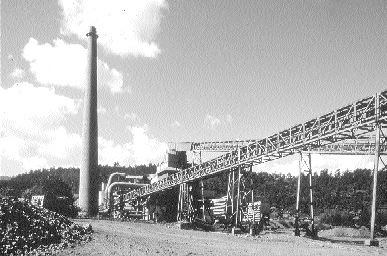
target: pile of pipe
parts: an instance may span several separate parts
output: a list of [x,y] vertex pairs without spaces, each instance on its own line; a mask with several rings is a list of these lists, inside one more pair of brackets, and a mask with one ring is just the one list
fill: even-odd
[[86,227],[75,224],[64,216],[45,209],[36,207],[26,202],[22,202],[15,199],[0,199],[0,255],[9,255],[38,254],[45,251],[54,251],[69,247],[73,247],[78,243],[91,240],[92,229],[90,225]]

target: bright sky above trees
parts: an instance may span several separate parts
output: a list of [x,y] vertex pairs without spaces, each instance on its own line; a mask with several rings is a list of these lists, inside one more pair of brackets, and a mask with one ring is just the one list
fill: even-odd
[[[96,26],[98,35],[99,129],[99,163],[131,165],[161,161],[169,141],[204,141],[261,138],[300,122],[310,119],[356,100],[386,89],[387,75],[387,9],[385,1],[337,1],[333,0],[317,1],[224,1],[118,0],[114,1],[60,0],[21,1],[3,0],[1,4],[1,41],[0,134],[0,175],[13,175],[36,168],[56,166],[78,166],[80,154],[83,90],[86,67],[86,34],[90,25]],[[354,158],[316,157],[316,168],[334,168],[371,167],[370,158],[358,157]],[[295,169],[296,159],[290,158],[272,164],[268,167],[280,171]]]

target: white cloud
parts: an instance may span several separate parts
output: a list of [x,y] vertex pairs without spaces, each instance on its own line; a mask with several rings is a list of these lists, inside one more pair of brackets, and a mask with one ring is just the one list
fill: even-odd
[[172,127],[177,128],[181,126],[181,123],[175,120],[171,125]]
[[128,144],[123,144],[125,145],[116,144],[113,140],[109,140],[102,138],[104,137],[99,137],[98,140],[98,152],[99,164],[106,165],[112,165],[116,162],[118,162],[122,165],[128,165],[132,164],[129,159],[130,159],[129,154]]
[[373,169],[373,162],[372,160],[373,156],[351,155],[326,155],[312,154],[312,167],[314,171],[320,171],[326,169],[333,171],[340,169],[341,171],[350,170],[354,170],[358,168],[364,168]]
[[4,132],[2,136],[0,138],[1,143],[0,146],[0,156],[13,160],[17,160],[21,159],[20,152],[24,145],[24,141],[22,139],[12,135],[5,136]]
[[20,79],[24,78],[25,74],[25,71],[23,69],[19,68],[16,67],[12,72],[10,75],[12,78],[16,79]]
[[138,119],[138,115],[137,114],[132,112],[133,113],[128,113],[124,115],[124,119],[132,121],[136,121]]
[[54,89],[51,89],[43,87],[34,87],[32,84],[25,82],[13,84],[13,86],[7,89],[0,89],[0,108],[7,119],[22,126],[27,125],[32,121],[36,125],[51,124],[55,123],[59,120],[62,120],[66,114],[74,114],[78,112],[79,106],[79,102],[61,95],[57,95]]
[[22,159],[22,165],[25,170],[35,170],[44,168],[48,168],[50,167],[47,162],[47,161],[48,160],[43,157],[27,157]]
[[59,159],[65,159],[71,157],[71,154],[74,154],[74,149],[79,151],[82,142],[81,135],[73,133],[68,133],[66,129],[62,126],[52,130],[48,130],[46,133],[47,138],[45,143],[39,144],[39,153],[44,156],[50,156]]
[[166,143],[161,142],[157,139],[148,134],[148,129],[146,125],[142,127],[130,127],[128,128],[132,135],[133,139],[132,141],[127,143],[122,144],[117,144],[112,140],[107,140],[101,137],[99,139],[99,156],[100,164],[107,164],[111,165],[118,161],[122,165],[135,165],[152,163],[156,163],[160,162],[163,158],[165,154],[168,147]]
[[[41,45],[35,38],[30,38],[23,50],[23,58],[28,61],[30,66],[30,71],[36,78],[38,82],[44,85],[50,85],[83,89],[86,82],[87,60],[87,51],[82,45],[76,44],[70,44],[60,39],[54,40],[52,45],[47,43]],[[97,65],[98,75],[98,82],[99,88],[104,85],[114,93],[121,92],[123,85],[123,75],[115,69],[108,66],[109,65],[98,58]]]
[[100,105],[97,109],[97,113],[100,114],[106,114],[107,113],[107,109],[101,106]]
[[130,127],[129,129],[133,137],[133,141],[131,147],[132,155],[135,160],[135,163],[147,163],[156,161],[162,159],[166,152],[168,148],[167,144],[160,141],[147,134],[147,127],[146,126],[142,127]]
[[[372,160],[373,156],[353,155],[328,155],[312,154],[312,171],[318,173],[322,170],[327,169],[333,172],[339,169],[342,171],[350,170],[354,170],[358,168],[364,168],[373,169],[373,162]],[[294,176],[297,176],[299,172],[299,158],[298,153],[297,155],[291,156],[270,162],[260,165],[254,167],[255,171],[260,171],[280,173],[285,174],[290,173]],[[304,163],[302,165],[302,170],[307,170],[308,166]],[[306,155],[304,155],[304,160],[307,161]]]
[[221,123],[220,119],[216,117],[209,114],[208,113],[205,117],[204,122],[207,127],[211,129],[214,129],[220,125]]
[[154,40],[156,35],[159,30],[163,10],[167,8],[167,4],[165,0],[120,0],[112,1],[96,0],[92,1],[86,0],[58,0],[63,12],[62,29],[62,33],[67,35],[74,34],[82,40],[87,40],[85,35],[89,30],[89,26],[94,25],[97,29],[98,39],[98,43],[111,53],[123,56],[128,55],[151,57],[156,56],[161,52]]
[[227,114],[226,117],[226,121],[230,123],[234,120],[233,119],[231,115],[229,114]]
[[[71,161],[71,154],[77,155],[80,144],[80,137],[78,134],[70,133],[61,125],[68,120],[68,117],[78,113],[79,103],[75,100],[56,94],[54,89],[42,87],[35,87],[31,84],[25,82],[16,84],[7,89],[0,88],[0,120],[1,126],[0,149],[0,157],[20,163],[23,167],[25,171],[38,168],[49,167],[49,164],[54,165],[58,160]],[[14,175],[17,173],[9,173],[6,175]]]

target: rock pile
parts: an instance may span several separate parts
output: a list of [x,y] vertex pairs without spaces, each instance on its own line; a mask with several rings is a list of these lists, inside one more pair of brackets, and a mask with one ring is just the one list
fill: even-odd
[[26,202],[21,202],[14,199],[0,199],[0,255],[38,254],[50,254],[49,251],[56,250],[70,246],[72,247],[77,243],[90,240],[92,231],[90,227],[83,227],[74,223],[65,217],[54,212],[33,206]]

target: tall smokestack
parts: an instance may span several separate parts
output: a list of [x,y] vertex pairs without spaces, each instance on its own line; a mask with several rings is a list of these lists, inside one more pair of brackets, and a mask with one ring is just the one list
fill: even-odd
[[98,214],[98,134],[97,105],[97,40],[98,36],[96,33],[96,28],[93,26],[90,27],[90,32],[85,35],[89,37],[88,44],[88,73],[87,84],[85,88],[84,103],[83,130],[83,146],[82,159],[80,173],[79,196],[79,205],[83,213],[92,216]]

